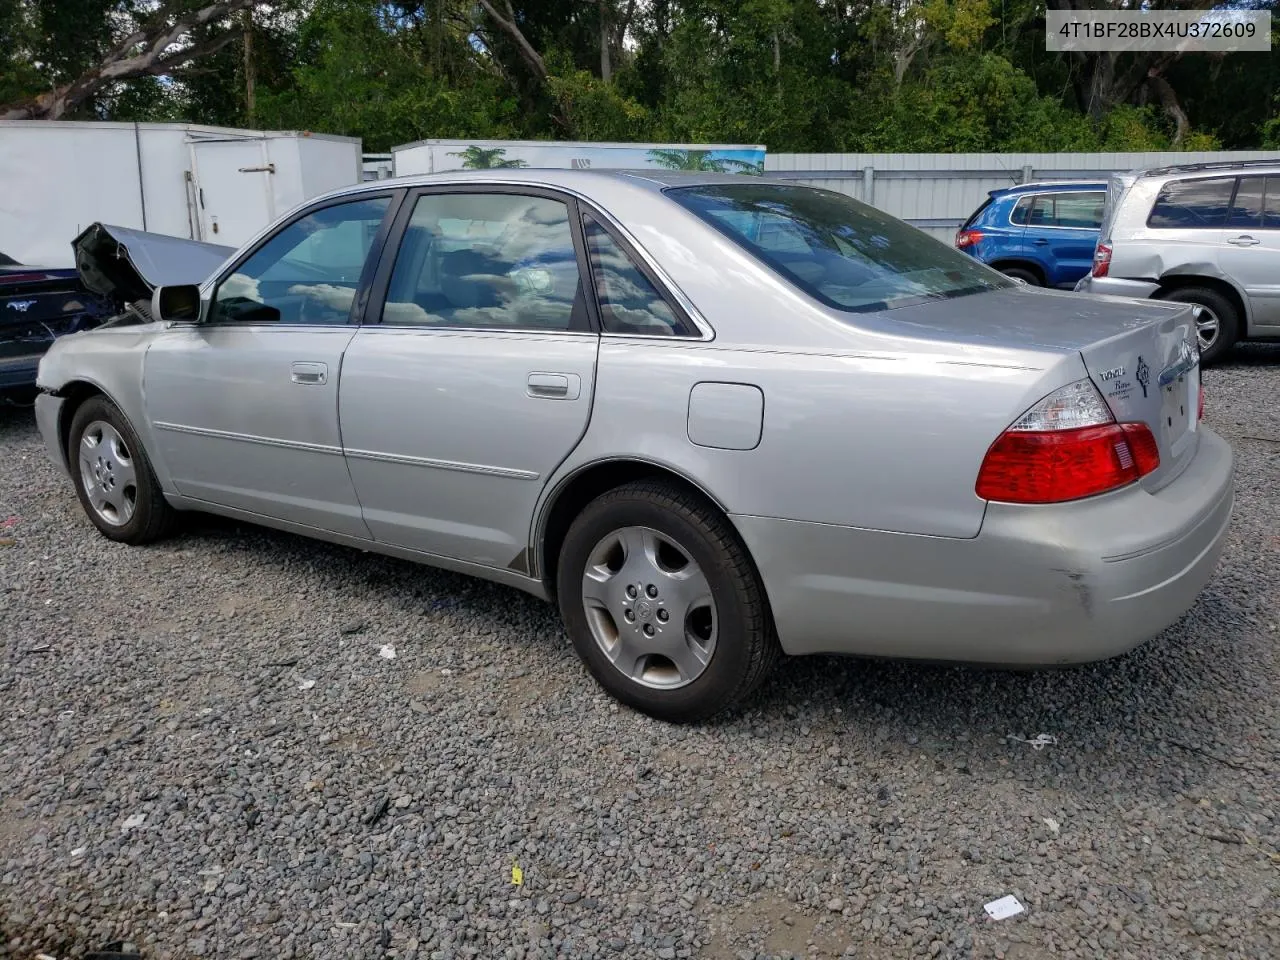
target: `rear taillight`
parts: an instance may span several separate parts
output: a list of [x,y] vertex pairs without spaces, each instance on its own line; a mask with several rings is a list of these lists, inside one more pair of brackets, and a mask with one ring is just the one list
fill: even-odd
[[1155,437],[1143,423],[1117,423],[1090,380],[1081,380],[1055,391],[1030,409],[996,440],[986,454],[977,479],[976,492],[982,499],[1016,503],[1055,503],[1079,499],[1116,489],[1134,482],[1158,468],[1160,459]]
[[1204,408],[1205,394],[1203,384],[1199,385],[1198,400],[1197,421],[1202,420],[1204,415]]
[[1103,243],[1098,243],[1095,250],[1091,272],[1092,276],[1100,278],[1108,276],[1112,253],[1112,248],[1109,244]]
[[959,249],[964,249],[977,244],[984,238],[980,231],[971,229],[963,229],[957,232],[955,240],[955,246]]

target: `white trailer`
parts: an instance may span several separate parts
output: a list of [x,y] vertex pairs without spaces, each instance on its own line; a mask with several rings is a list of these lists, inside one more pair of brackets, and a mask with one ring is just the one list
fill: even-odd
[[362,181],[362,151],[359,139],[302,132],[240,130],[187,124],[49,121],[0,122],[0,252],[22,263],[51,267],[73,266],[71,241],[95,221],[177,237],[237,247],[291,207],[326,191]]
[[715,170],[730,173],[763,173],[767,148],[759,145],[630,143],[496,140],[453,140],[429,139],[394,147],[392,151],[394,175],[398,177],[454,170],[508,167],[591,169],[658,169]]

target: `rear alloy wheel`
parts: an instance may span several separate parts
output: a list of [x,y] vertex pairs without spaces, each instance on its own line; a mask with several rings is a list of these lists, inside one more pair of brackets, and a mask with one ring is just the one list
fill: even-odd
[[1197,321],[1197,337],[1200,347],[1202,364],[1207,366],[1220,360],[1234,345],[1238,337],[1239,325],[1238,314],[1233,304],[1218,291],[1204,287],[1187,287],[1174,290],[1160,296],[1162,300],[1194,304],[1201,308]]
[[104,396],[89,398],[75,411],[68,440],[68,462],[78,497],[89,519],[108,539],[136,545],[159,539],[171,527],[175,512],[164,498],[138,437],[120,410]]
[[698,721],[739,703],[759,687],[779,654],[762,588],[744,548],[721,515],[702,500],[666,483],[645,481],[620,487],[591,502],[569,528],[560,556],[557,583],[560,608],[574,646],[596,680],[617,699],[655,718],[676,722]]

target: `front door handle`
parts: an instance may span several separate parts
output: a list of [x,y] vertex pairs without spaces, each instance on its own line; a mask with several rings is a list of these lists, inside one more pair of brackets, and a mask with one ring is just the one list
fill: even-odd
[[306,385],[324,385],[327,381],[327,367],[326,363],[297,361],[291,364],[291,378],[294,383]]
[[529,374],[527,382],[527,395],[533,398],[575,400],[581,395],[581,378],[576,374],[534,372]]
[[1252,246],[1257,245],[1261,242],[1257,239],[1247,235],[1243,235],[1238,237],[1228,239],[1227,242],[1237,246]]

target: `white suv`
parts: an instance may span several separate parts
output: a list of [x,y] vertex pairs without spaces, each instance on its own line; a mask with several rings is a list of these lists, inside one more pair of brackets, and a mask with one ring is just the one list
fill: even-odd
[[1222,357],[1240,339],[1280,339],[1280,160],[1175,166],[1113,175],[1110,179],[1091,273],[1077,282],[1076,291],[1188,302],[1201,306],[1198,321],[1203,363],[1210,363]]

